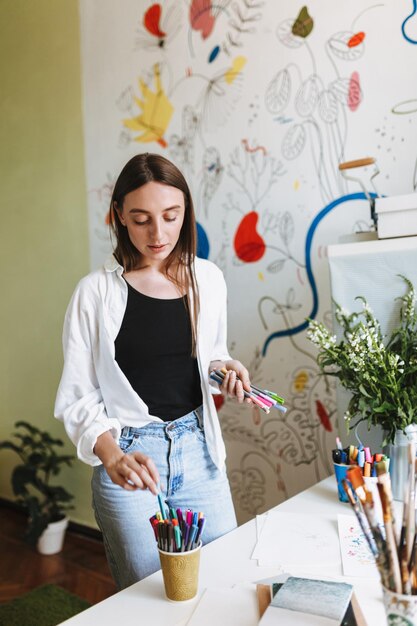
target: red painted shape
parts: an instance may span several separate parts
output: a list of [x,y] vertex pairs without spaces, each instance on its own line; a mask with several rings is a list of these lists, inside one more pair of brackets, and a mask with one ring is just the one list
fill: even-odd
[[347,46],[350,48],[356,47],[356,46],[360,45],[365,38],[365,33],[361,31],[355,34],[351,37],[347,43]]
[[261,259],[265,253],[266,247],[265,243],[261,236],[257,233],[256,228],[259,216],[254,210],[243,217],[242,221],[239,225],[235,235],[233,244],[237,257],[241,260],[248,263],[257,261]]
[[320,400],[316,400],[316,411],[322,425],[326,431],[331,432],[332,432],[332,424],[331,424],[329,415],[326,409]]
[[153,35],[157,37],[165,37],[166,33],[160,29],[159,25],[161,17],[162,9],[160,3],[156,3],[151,5],[148,10],[144,13],[143,23],[148,32]]
[[224,403],[224,396],[221,394],[213,394],[213,398],[216,409],[218,411],[220,410]]
[[192,0],[190,7],[189,16],[191,27],[197,31],[201,31],[201,35],[203,39],[207,39],[213,30],[215,23],[215,18],[212,12],[212,4],[211,0]]
[[348,106],[350,110],[354,112],[358,107],[361,101],[361,96],[360,79],[359,75],[356,71],[352,73],[349,84],[348,99]]
[[247,139],[242,139],[242,143],[245,149],[248,153],[253,153],[258,151],[262,151],[265,156],[267,155],[267,151],[266,148],[262,146],[250,147]]

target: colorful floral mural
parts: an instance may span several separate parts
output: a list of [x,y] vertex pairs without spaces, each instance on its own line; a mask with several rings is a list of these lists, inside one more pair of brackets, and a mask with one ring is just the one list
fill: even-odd
[[[416,189],[416,110],[412,24],[416,4],[405,9],[393,0],[380,4],[355,0],[341,4],[326,0],[313,0],[307,6],[288,0],[195,0],[152,2],[145,0],[125,0],[122,8],[110,0],[80,0],[84,94],[86,160],[90,221],[91,265],[96,268],[111,250],[108,232],[108,204],[114,179],[123,164],[138,151],[156,151],[169,157],[180,167],[189,182],[195,202],[198,225],[198,254],[217,263],[225,275],[229,291],[229,342],[232,353],[248,365],[253,382],[285,396],[288,412],[264,414],[216,397],[228,454],[228,469],[239,520],[244,521],[331,473],[330,454],[338,429],[334,386],[320,377],[314,354],[305,336],[308,318],[330,319],[331,301],[326,250],[340,235],[371,228],[370,207],[362,188],[342,176],[337,165],[346,160],[374,155],[382,172],[381,194],[407,193]],[[365,171],[365,189],[372,172]]]

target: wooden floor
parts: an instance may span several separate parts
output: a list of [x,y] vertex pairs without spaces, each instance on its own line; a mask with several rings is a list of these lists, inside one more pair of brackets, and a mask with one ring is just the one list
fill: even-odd
[[26,522],[26,516],[21,512],[0,506],[0,602],[5,602],[21,595],[43,584],[54,583],[75,594],[93,604],[97,603],[116,592],[106,561],[102,542],[67,530],[63,551],[56,555],[43,556],[22,541],[22,537]]

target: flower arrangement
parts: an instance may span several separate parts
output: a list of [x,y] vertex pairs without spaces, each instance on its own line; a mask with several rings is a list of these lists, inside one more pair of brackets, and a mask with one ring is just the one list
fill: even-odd
[[[402,275],[407,287],[407,293],[401,297],[400,319],[399,324],[392,332],[390,337],[382,335],[379,323],[364,297],[360,296],[356,299],[362,301],[362,311],[350,313],[336,303],[335,317],[342,330],[342,335],[340,340],[327,329],[325,325],[314,320],[310,320],[307,336],[319,349],[317,360],[322,374],[337,377],[343,387],[352,394],[345,417],[349,429],[366,420],[369,426],[378,424],[384,429],[385,443],[393,443],[396,431],[405,429],[409,425],[417,422],[417,326],[416,295],[412,283]],[[357,417],[355,423],[350,421]]]

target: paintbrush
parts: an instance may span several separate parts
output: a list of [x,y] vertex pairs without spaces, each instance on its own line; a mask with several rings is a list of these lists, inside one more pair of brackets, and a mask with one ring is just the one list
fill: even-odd
[[[409,558],[407,558],[408,545],[407,528],[409,521],[409,481],[404,490],[403,516],[398,548],[398,556],[400,564],[402,583],[403,589],[403,593],[407,594],[411,594],[411,585],[409,565]],[[410,556],[411,554],[411,547],[410,549]]]
[[368,543],[370,549],[376,560],[378,556],[378,550],[371,532],[366,520],[366,519],[357,499],[356,499],[352,490],[347,480],[342,478],[342,484],[347,496],[350,503],[354,511],[357,518],[362,531]]
[[410,560],[412,548],[414,542],[415,528],[415,472],[416,448],[414,442],[409,442],[408,447],[409,474],[408,489],[408,516],[406,530],[407,563]]
[[[410,558],[408,564],[409,576],[410,574],[411,594],[413,595],[417,595],[417,562],[416,564],[417,556],[417,514],[413,505],[414,523],[414,537],[411,552]],[[417,467],[417,459],[415,459],[414,464],[414,477],[416,481]],[[414,483],[414,494],[415,492],[415,481]],[[411,514],[410,517],[411,520]]]
[[410,574],[411,569],[410,564],[413,560],[411,557],[413,551],[415,522],[415,445],[411,441],[408,446],[408,479],[404,489],[403,510],[402,524],[400,534],[398,545],[398,556],[400,565],[403,589],[403,594],[410,594],[412,585]]
[[385,464],[376,463],[376,467],[378,478],[377,484],[382,506],[386,538],[386,543],[389,567],[390,590],[398,593],[402,593],[402,582],[401,573],[397,550],[395,530],[395,522],[393,514],[392,499],[392,494],[390,478],[389,474],[385,470]]
[[[417,595],[417,570],[416,565],[417,551],[417,532],[415,532],[413,544],[410,559],[408,565],[409,573],[410,577],[411,593],[413,595]],[[416,521],[416,527],[417,525],[417,519]]]
[[351,468],[347,471],[347,475],[361,504],[371,531],[377,549],[376,562],[381,578],[382,582],[385,587],[389,587],[393,581],[389,581],[389,563],[386,545],[377,517],[375,509],[375,505],[372,494],[367,488],[362,473],[361,468],[356,466]]

